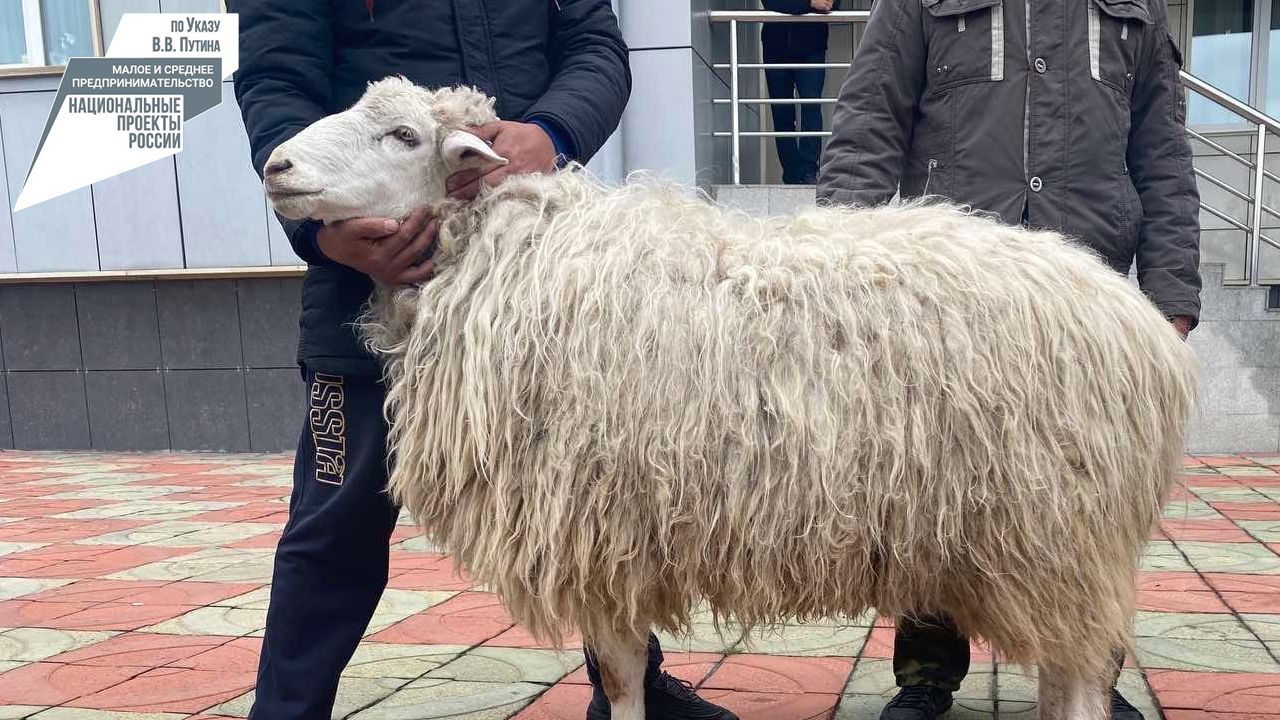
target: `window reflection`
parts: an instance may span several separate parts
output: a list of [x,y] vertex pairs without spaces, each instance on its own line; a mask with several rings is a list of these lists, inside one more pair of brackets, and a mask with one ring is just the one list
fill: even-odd
[[94,52],[93,23],[89,0],[0,0],[0,68],[9,67],[64,65],[72,56],[92,56]]
[[[1253,0],[1213,0],[1196,2],[1193,6],[1192,41],[1190,56],[1190,71],[1197,76],[1242,101],[1250,101],[1249,92],[1252,50],[1254,6]],[[1189,108],[1189,120],[1191,124],[1227,124],[1237,122],[1236,116],[1203,98],[1193,95]]]
[[1280,0],[1271,0],[1271,7],[1267,64],[1266,101],[1265,113],[1274,116],[1280,113]]

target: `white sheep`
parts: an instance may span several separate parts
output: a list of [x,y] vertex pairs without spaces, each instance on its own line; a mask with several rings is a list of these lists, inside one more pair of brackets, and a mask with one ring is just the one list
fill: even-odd
[[615,719],[643,719],[644,637],[650,625],[679,633],[698,602],[745,628],[876,610],[894,616],[950,615],[963,633],[984,638],[1008,661],[1039,664],[1044,718],[1105,719],[1113,650],[1129,647],[1137,562],[1181,459],[1182,431],[1197,379],[1193,357],[1161,314],[1127,281],[1055,233],[1026,231],[939,205],[873,209],[821,208],[763,220],[715,206],[674,185],[643,179],[608,188],[581,171],[511,178],[466,205],[444,200],[447,174],[502,159],[463,128],[493,119],[492,101],[467,88],[427,91],[399,78],[374,83],[360,103],[301,132],[272,156],[293,166],[266,185],[281,214],[332,221],[362,215],[401,217],[417,206],[433,207],[441,218],[436,279],[411,289],[380,291],[364,331],[385,362],[394,467],[389,490],[466,570],[497,592],[517,622],[555,643],[576,629],[596,651]]

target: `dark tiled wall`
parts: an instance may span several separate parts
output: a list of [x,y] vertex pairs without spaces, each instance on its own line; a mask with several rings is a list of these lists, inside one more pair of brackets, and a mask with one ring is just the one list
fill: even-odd
[[294,448],[302,420],[304,387],[295,363],[300,279],[206,280],[0,286],[0,448],[43,449],[281,451]]

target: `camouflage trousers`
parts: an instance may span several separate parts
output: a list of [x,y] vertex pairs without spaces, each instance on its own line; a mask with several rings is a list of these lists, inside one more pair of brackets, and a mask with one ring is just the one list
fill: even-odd
[[[898,618],[894,645],[893,668],[897,685],[901,687],[916,685],[933,686],[956,693],[969,670],[970,662],[969,640],[956,629],[950,618],[942,616],[913,619]],[[1119,652],[1113,657],[1116,675],[1113,682],[1117,679],[1124,660],[1124,652]]]
[[921,685],[937,687],[953,692],[958,691],[970,665],[969,640],[957,631],[950,619],[945,617],[930,617],[911,620],[903,618],[898,619],[894,645],[893,668],[898,687]]

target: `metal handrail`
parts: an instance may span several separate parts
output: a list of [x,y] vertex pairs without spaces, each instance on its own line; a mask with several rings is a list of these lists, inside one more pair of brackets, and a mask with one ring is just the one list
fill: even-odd
[[1262,125],[1272,132],[1280,135],[1280,121],[1249,105],[1239,100],[1213,85],[1182,69],[1180,73],[1184,86],[1213,101],[1217,104],[1255,125]]
[[[1260,285],[1260,250],[1263,243],[1280,250],[1280,242],[1262,233],[1263,215],[1280,217],[1280,213],[1263,202],[1264,183],[1267,179],[1280,184],[1280,176],[1265,169],[1268,132],[1280,135],[1280,121],[1238,99],[1184,70],[1179,73],[1185,88],[1204,97],[1253,126],[1252,160],[1234,152],[1188,126],[1189,135],[1244,165],[1252,174],[1251,194],[1237,190],[1215,177],[1197,169],[1196,174],[1248,204],[1251,216],[1247,225],[1202,202],[1201,208],[1243,232],[1245,236],[1245,278],[1249,285]],[[730,137],[732,184],[741,185],[742,138],[787,137],[828,137],[830,131],[745,131],[741,129],[740,110],[743,105],[808,104],[832,104],[836,98],[777,99],[769,98],[742,98],[740,74],[745,70],[795,69],[846,69],[850,63],[792,63],[740,62],[738,32],[740,23],[806,23],[851,24],[866,23],[871,11],[837,11],[826,14],[793,15],[766,11],[709,11],[707,16],[711,23],[728,23],[730,33],[730,59],[728,63],[714,63],[716,70],[728,70],[731,97],[714,99],[713,104],[730,106],[731,126],[730,131],[712,131],[712,137]]]
[[712,22],[758,22],[781,23],[812,23],[845,24],[857,22],[866,22],[870,16],[870,11],[834,11],[823,14],[813,13],[801,15],[794,15],[762,10],[741,11],[737,10],[718,10],[708,12],[707,15]]

